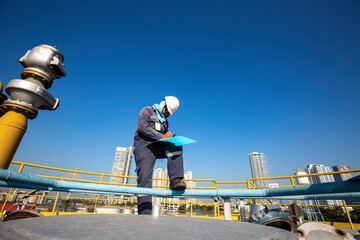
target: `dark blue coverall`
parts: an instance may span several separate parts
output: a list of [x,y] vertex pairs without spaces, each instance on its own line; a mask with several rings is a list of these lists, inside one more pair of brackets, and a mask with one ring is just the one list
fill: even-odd
[[[140,111],[138,118],[138,124],[134,139],[134,153],[136,165],[138,187],[152,188],[152,180],[153,170],[156,160],[160,158],[168,158],[167,167],[170,180],[177,178],[183,178],[184,176],[183,159],[182,146],[176,146],[172,143],[160,142],[153,142],[160,140],[164,134],[168,131],[168,121],[160,123],[157,116],[156,111],[153,107],[147,106]],[[152,208],[152,196],[148,195],[138,195],[138,214],[151,214]],[[155,123],[160,124],[160,129],[156,130],[155,127]]]

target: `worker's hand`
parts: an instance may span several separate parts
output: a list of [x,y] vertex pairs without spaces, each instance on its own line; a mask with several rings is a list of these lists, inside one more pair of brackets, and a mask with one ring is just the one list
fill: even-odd
[[162,139],[170,138],[174,135],[170,132],[167,132],[163,135]]

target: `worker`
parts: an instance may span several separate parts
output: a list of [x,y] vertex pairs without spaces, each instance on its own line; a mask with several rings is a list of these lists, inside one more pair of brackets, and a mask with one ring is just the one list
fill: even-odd
[[[134,152],[136,167],[138,187],[152,188],[152,180],[153,170],[156,160],[160,158],[167,158],[167,167],[170,180],[170,189],[175,190],[186,190],[186,185],[183,180],[184,176],[183,157],[182,146],[176,146],[172,143],[159,141],[161,139],[170,138],[174,136],[169,130],[169,125],[167,119],[169,115],[173,115],[179,106],[179,101],[176,97],[168,96],[158,104],[154,104],[152,107],[148,106],[144,107],[140,112],[138,116],[138,123],[134,139]],[[151,214],[152,210],[152,197],[149,195],[138,195],[138,214]]]

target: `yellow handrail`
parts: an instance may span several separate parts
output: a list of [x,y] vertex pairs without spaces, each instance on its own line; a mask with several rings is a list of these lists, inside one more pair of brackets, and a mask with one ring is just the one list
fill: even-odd
[[[296,175],[274,177],[256,178],[250,178],[245,181],[224,181],[218,182],[213,179],[184,179],[184,181],[201,182],[208,182],[212,183],[212,187],[188,187],[188,189],[219,189],[219,184],[246,184],[246,188],[228,188],[231,189],[256,189],[258,188],[254,182],[258,180],[265,180],[286,179],[290,179],[290,184],[283,184],[278,187],[290,187],[300,185],[295,183],[294,179],[297,178],[314,176],[329,175],[347,173],[353,173],[360,172],[360,168],[359,169],[351,170],[335,172],[319,173],[314,174]],[[46,166],[16,161],[13,161],[14,164],[20,165],[18,172],[22,172],[25,167],[33,167],[51,170],[98,176],[100,176],[100,181],[68,178],[51,176],[34,174],[34,175],[57,179],[72,181],[77,181],[91,183],[99,183],[111,185],[132,186],[136,186],[136,184],[114,183],[108,182],[104,182],[104,177],[110,177],[134,179],[138,177],[132,176],[126,176],[102,173],[83,171],[66,169],[62,168]],[[99,205],[98,201],[125,202],[137,202],[134,200],[112,199],[107,199],[99,198],[101,194],[98,194],[94,197],[83,198],[79,197],[61,197],[59,192],[57,192],[56,196],[30,195],[34,197],[56,198],[51,214],[55,214],[57,202],[60,199],[74,199],[95,200],[94,208],[94,212]],[[166,198],[162,198],[161,205],[163,209],[164,204],[190,204],[191,208],[191,217],[193,214],[193,205],[197,205],[214,206],[214,216],[218,218],[220,217],[220,202],[208,203],[196,203],[191,198],[189,202],[173,202],[165,201]],[[24,194],[12,194],[13,189],[12,187],[8,193],[0,193],[0,195],[6,195],[6,197],[2,207],[1,212],[4,210],[5,205],[8,200],[9,196],[31,196]],[[169,180],[168,178],[153,178],[153,180],[162,180],[162,186],[152,186],[155,188],[161,188],[165,189],[169,188],[168,184]],[[344,200],[342,205],[331,205],[334,206],[345,206],[346,212],[351,228],[354,228],[345,202]],[[310,205],[298,204],[302,206],[308,206]],[[318,206],[329,206],[327,205],[315,205]],[[355,205],[347,205],[350,206],[357,206]],[[259,201],[264,204],[260,199]],[[250,202],[254,202],[251,199]]]

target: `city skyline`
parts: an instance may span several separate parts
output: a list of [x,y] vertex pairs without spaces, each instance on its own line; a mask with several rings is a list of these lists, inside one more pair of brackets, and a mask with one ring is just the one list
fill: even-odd
[[[336,174],[316,176],[307,176],[295,178],[294,180],[296,185],[325,183],[330,182],[345,181],[355,176],[353,173],[343,173],[341,174]],[[332,170],[330,167],[320,163],[311,163],[313,164],[308,164],[306,168],[298,168],[294,170],[294,175],[298,176],[310,174],[330,172],[346,171],[351,170],[350,166],[338,165],[332,166]],[[302,203],[300,204],[318,205],[318,204],[322,205],[326,204],[333,205],[342,205],[342,201],[338,200],[302,200],[298,202]],[[352,200],[346,200],[346,204],[352,204]]]

